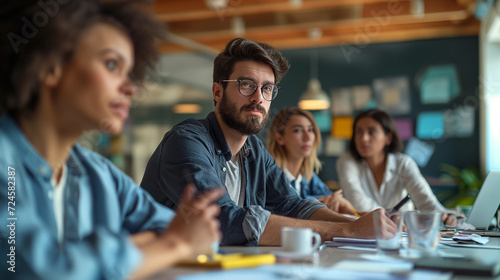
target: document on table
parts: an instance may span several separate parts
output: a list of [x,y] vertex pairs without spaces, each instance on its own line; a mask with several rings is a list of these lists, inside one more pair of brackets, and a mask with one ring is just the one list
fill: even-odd
[[[388,260],[373,261],[359,260],[344,260],[334,265],[333,268],[342,271],[355,271],[359,273],[363,272],[372,275],[385,275],[391,279],[425,279],[440,280],[451,279],[452,274],[434,271],[413,270],[414,264],[409,261],[398,259],[394,259]],[[367,279],[373,279],[371,275]]]
[[453,247],[470,248],[489,249],[493,249],[500,250],[500,246],[491,245],[473,244],[463,244],[452,241],[441,240],[439,243],[441,245]]
[[[359,270],[360,265],[364,265],[367,261],[350,261],[354,263],[355,269],[330,267],[325,267],[298,265],[278,265],[264,266],[253,269],[218,271],[179,276],[175,280],[232,280],[236,279],[241,280],[252,280],[256,279],[263,280],[273,280],[292,279],[343,280],[348,279],[359,280],[363,279],[382,280],[400,280],[404,279],[413,280],[427,279],[436,280],[444,280],[451,279],[451,273],[445,273],[434,271],[412,270],[407,264],[405,273],[401,273],[401,268],[394,271],[390,269],[386,271],[375,271]],[[384,265],[379,262],[373,262],[378,267]]]
[[376,239],[351,238],[338,237],[334,237],[332,241],[327,241],[323,244],[329,247],[340,247],[344,246],[366,248],[376,248]]
[[355,238],[338,237],[334,237],[333,240],[335,242],[346,243],[350,243],[367,244],[376,244],[376,239]]
[[346,270],[350,270],[365,271],[374,272],[397,273],[409,273],[413,268],[413,262],[397,259],[393,259],[391,260],[378,261],[356,260],[345,260],[341,261],[334,265],[334,268]]

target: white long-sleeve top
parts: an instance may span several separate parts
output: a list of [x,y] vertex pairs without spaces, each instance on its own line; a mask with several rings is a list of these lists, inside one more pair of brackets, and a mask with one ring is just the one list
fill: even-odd
[[391,209],[403,198],[409,193],[412,198],[413,203],[407,203],[401,210],[412,210],[414,205],[417,210],[425,210],[429,211],[434,210],[444,211],[446,210],[438,200],[432,191],[428,183],[423,177],[416,163],[409,156],[399,153],[387,155],[386,168],[381,185],[379,189],[372,173],[368,165],[364,159],[357,161],[349,152],[340,157],[337,162],[337,170],[339,178],[339,182],[345,196],[353,205],[360,212],[371,211],[378,208]]

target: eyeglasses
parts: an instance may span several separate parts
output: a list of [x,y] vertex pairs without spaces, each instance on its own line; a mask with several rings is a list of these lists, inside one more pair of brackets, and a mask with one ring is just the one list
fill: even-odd
[[[238,82],[239,84],[238,88],[241,95],[246,96],[250,96],[254,94],[259,86],[252,80],[248,79],[236,79],[234,80],[222,80],[222,82]],[[261,93],[264,99],[268,101],[272,101],[277,95],[279,90],[278,86],[274,84],[265,84],[261,86]]]

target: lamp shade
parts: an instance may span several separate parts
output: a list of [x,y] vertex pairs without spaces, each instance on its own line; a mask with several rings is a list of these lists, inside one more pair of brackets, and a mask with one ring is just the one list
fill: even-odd
[[327,94],[321,89],[321,85],[318,79],[312,77],[309,81],[308,86],[306,90],[302,95],[299,101],[298,105],[301,109],[308,110],[324,110],[330,108],[330,99]]
[[179,114],[197,114],[201,112],[202,111],[202,107],[198,104],[178,104],[173,107],[173,109],[174,113]]

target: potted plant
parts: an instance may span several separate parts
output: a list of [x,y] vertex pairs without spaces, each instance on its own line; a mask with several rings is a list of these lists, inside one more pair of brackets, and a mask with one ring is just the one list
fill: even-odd
[[484,180],[478,168],[473,166],[462,169],[456,167],[448,164],[442,164],[442,170],[444,173],[440,178],[444,180],[448,179],[453,179],[457,185],[457,189],[445,191],[439,194],[440,200],[444,201],[445,206],[449,208],[454,208],[458,206],[472,206]]

